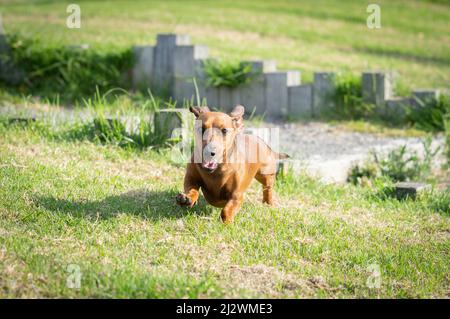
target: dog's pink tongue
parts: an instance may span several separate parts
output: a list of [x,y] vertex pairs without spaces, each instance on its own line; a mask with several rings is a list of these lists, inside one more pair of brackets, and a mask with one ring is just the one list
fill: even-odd
[[215,167],[215,163],[211,161],[212,162],[208,162],[204,163],[204,167],[209,168],[211,169]]

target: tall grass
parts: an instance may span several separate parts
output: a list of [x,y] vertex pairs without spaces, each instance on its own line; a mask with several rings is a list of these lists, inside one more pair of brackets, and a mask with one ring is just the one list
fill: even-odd
[[426,131],[433,132],[445,131],[446,127],[449,127],[450,121],[450,98],[446,95],[441,95],[438,99],[434,99],[418,103],[417,107],[408,110],[407,115],[407,121],[418,128]]
[[132,54],[130,49],[106,53],[75,47],[53,47],[46,45],[39,40],[20,37],[16,35],[9,35],[8,40],[12,50],[12,60],[18,67],[24,71],[25,76],[19,85],[19,90],[48,97],[58,96],[65,101],[78,100],[83,97],[95,94],[97,88],[103,93],[115,87],[128,88],[129,81],[126,81],[126,73],[132,64]]
[[126,92],[118,89],[111,90],[102,95],[97,87],[95,96],[82,99],[81,108],[87,110],[88,118],[83,120],[82,118],[74,121],[63,121],[57,125],[48,120],[53,113],[49,113],[47,117],[46,116],[28,121],[11,119],[6,116],[1,117],[0,120],[3,126],[14,125],[23,125],[28,126],[33,130],[45,137],[60,141],[80,141],[84,140],[91,141],[95,143],[113,145],[129,149],[137,149],[170,147],[179,140],[168,138],[166,132],[156,129],[154,123],[154,114],[162,108],[175,108],[175,103],[171,101],[163,102],[159,99],[155,98],[150,91],[148,91],[149,97],[139,106],[135,105],[122,107],[112,108],[107,97],[115,92],[120,92],[125,96],[130,95]]
[[336,76],[335,83],[336,89],[333,97],[335,101],[336,108],[335,109],[335,116],[342,118],[354,120],[363,118],[374,117],[374,105],[363,103],[362,96],[362,89],[361,78],[351,73],[344,74],[340,74]]

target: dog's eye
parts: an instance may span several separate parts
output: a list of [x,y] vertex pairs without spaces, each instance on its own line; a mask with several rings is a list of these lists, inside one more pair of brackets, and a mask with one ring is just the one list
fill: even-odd
[[223,135],[226,135],[228,131],[228,129],[224,128],[222,130]]

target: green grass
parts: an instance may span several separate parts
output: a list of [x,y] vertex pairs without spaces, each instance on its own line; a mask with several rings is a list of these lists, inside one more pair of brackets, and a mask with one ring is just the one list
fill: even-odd
[[250,82],[251,80],[250,72],[252,71],[252,65],[247,63],[237,62],[226,62],[214,60],[206,60],[206,63],[204,64],[204,68],[207,80],[206,83],[207,86],[216,87],[228,87],[232,88],[240,85],[244,85]]
[[[447,198],[429,194],[415,201],[399,201],[379,194],[376,188],[360,188],[349,185],[323,185],[307,177],[290,175],[277,181],[277,206],[272,208],[260,203],[261,189],[255,182],[247,193],[245,202],[233,225],[225,226],[219,221],[219,210],[205,204],[204,199],[193,209],[183,210],[175,205],[174,197],[182,188],[184,168],[170,163],[167,151],[135,150],[97,142],[59,139],[53,138],[36,125],[2,125],[0,133],[0,297],[303,297],[400,297],[448,297],[450,285],[448,276],[450,261],[450,225]],[[76,265],[81,271],[81,289],[71,289],[66,286],[69,265]],[[366,284],[370,274],[368,267],[377,264],[382,272],[380,289],[369,289]]]
[[12,35],[7,38],[12,50],[12,59],[21,69],[24,73],[25,77],[16,90],[30,94],[47,97],[53,97],[57,96],[64,101],[81,100],[82,97],[89,96],[99,90],[103,93],[118,87],[126,89],[130,89],[130,80],[127,73],[132,64],[132,55],[131,48],[114,52],[98,52],[91,50],[75,49],[59,46],[55,46],[37,39],[20,38],[16,35]]
[[405,92],[413,87],[448,87],[450,80],[450,48],[449,33],[450,7],[445,1],[439,2],[412,0],[380,1],[382,28],[371,30],[366,27],[366,3],[358,0],[336,1],[326,0],[284,1],[222,1],[218,2],[192,1],[116,1],[112,3],[96,1],[79,1],[82,14],[82,26],[79,30],[65,28],[67,2],[55,1],[8,1],[2,0],[1,12],[6,32],[39,38],[52,45],[68,45],[88,43],[93,50],[112,52],[128,49],[132,45],[154,43],[157,33],[170,32],[191,34],[193,43],[208,44],[212,56],[226,60],[277,59],[280,69],[300,69],[304,81],[311,81],[313,71],[322,70],[360,72],[367,69],[392,69],[399,73],[402,82],[398,85]]

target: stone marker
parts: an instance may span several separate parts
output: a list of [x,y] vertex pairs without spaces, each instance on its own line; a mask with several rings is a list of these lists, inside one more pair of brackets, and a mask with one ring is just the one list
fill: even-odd
[[195,87],[193,79],[196,75],[196,68],[198,64],[196,61],[206,59],[208,55],[208,49],[206,46],[196,45],[182,45],[174,47],[173,84],[173,98],[177,100],[181,105],[184,100],[191,100],[196,97]]
[[272,60],[265,61],[246,61],[242,62],[251,64],[252,69],[249,75],[251,78],[251,82],[246,85],[240,87],[240,100],[239,104],[245,106],[247,115],[253,113],[257,115],[261,115],[265,113],[266,109],[265,92],[265,80],[264,73],[276,71],[276,62]]
[[265,87],[266,109],[266,117],[269,119],[275,119],[287,115],[288,111],[288,86],[295,86],[300,84],[300,71],[289,71],[283,72],[279,72],[270,72],[264,74],[265,78]]
[[188,35],[166,34],[157,34],[157,44],[155,48],[153,64],[154,75],[153,84],[157,93],[164,95],[170,96],[172,95],[173,85],[174,57],[175,47],[178,45],[190,45],[190,39]]
[[313,100],[312,91],[313,91],[312,84],[303,84],[305,85],[293,86],[288,88],[288,95],[289,115],[296,117],[312,117],[312,98]]
[[23,70],[12,61],[11,48],[7,40],[7,36],[3,33],[3,29],[0,29],[0,79],[11,85],[16,85],[23,81],[25,77]]
[[218,92],[218,104],[217,106],[221,112],[226,112],[232,108],[232,99],[231,95],[232,91],[232,88],[222,86],[217,88]]
[[431,89],[416,89],[412,91],[412,106],[415,107],[423,107],[428,105],[429,104],[434,102],[439,98],[440,92],[439,90]]
[[132,85],[134,89],[142,89],[151,88],[151,79],[153,71],[154,46],[138,46],[133,48],[133,52],[135,61],[132,71]]
[[378,112],[382,114],[384,110],[385,101],[393,97],[393,77],[391,73],[384,72],[378,71],[367,71],[362,74],[362,96],[363,102],[376,105]]
[[331,109],[335,106],[334,96],[336,89],[335,80],[336,74],[332,72],[314,72],[313,93],[313,111],[312,109],[313,116],[317,116],[325,111],[329,111]]
[[430,184],[411,182],[399,182],[395,184],[395,193],[397,198],[399,199],[403,199],[410,198],[415,199],[419,194],[423,192],[431,189],[431,185]]
[[[172,109],[161,109],[155,113],[154,118],[154,124],[155,134],[158,136],[162,136],[166,138],[171,138],[174,130],[179,128],[183,130],[184,137],[188,134],[192,133],[194,121],[194,118],[188,109],[174,108]],[[177,136],[181,136],[178,133]]]
[[217,88],[218,92],[218,107],[221,111],[226,113],[231,112],[234,107],[235,106],[241,104],[240,93],[240,89],[237,87],[219,87]]
[[400,122],[406,115],[406,110],[410,107],[412,102],[410,97],[395,97],[397,98],[393,98],[386,100],[384,111],[384,112],[380,114],[388,119],[394,120],[392,121],[394,122],[398,121]]

